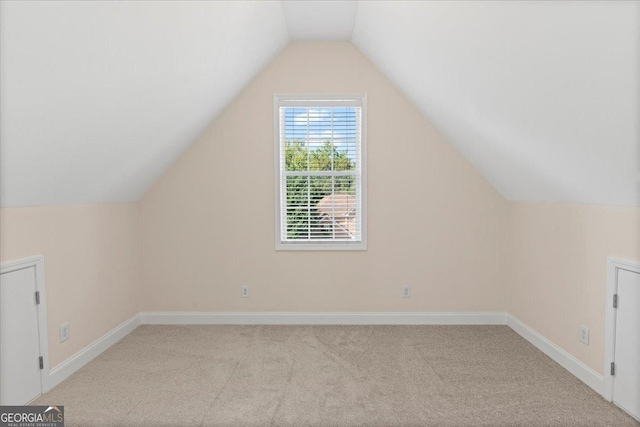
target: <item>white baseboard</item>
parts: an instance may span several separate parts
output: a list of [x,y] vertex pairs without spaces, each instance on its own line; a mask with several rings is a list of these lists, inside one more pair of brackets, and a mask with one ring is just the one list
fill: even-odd
[[268,325],[506,325],[506,313],[502,312],[141,312],[141,324],[170,325],[179,325],[196,324],[201,325],[222,324],[249,325],[253,324]]
[[50,370],[48,378],[43,387],[43,392],[47,392],[73,374],[108,348],[116,343],[138,327],[141,323],[141,319],[140,312],[129,319],[71,357]]
[[165,325],[190,325],[224,324],[247,325],[255,324],[272,325],[420,325],[504,325],[506,321],[506,312],[437,312],[433,313],[423,312],[376,312],[372,313],[362,312],[345,313],[341,312],[141,312],[109,332],[71,357],[50,370],[43,385],[43,392],[47,392],[73,374],[111,346],[126,336],[139,326],[144,324]]
[[48,391],[81,368],[97,356],[141,325],[149,324],[156,325],[222,325],[226,324],[241,325],[506,325],[590,387],[600,394],[604,394],[604,377],[510,314],[503,312],[140,312],[67,360],[50,370],[44,391]]
[[603,376],[598,373],[552,342],[528,326],[512,315],[507,314],[507,325],[513,330],[567,370],[598,393],[604,397],[604,393],[605,389]]

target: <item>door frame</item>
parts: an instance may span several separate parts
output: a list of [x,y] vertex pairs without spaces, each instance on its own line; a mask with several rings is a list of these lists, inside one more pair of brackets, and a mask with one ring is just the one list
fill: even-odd
[[48,339],[46,290],[44,268],[44,255],[38,255],[11,261],[0,263],[0,274],[10,273],[10,272],[24,269],[34,267],[35,269],[36,289],[39,293],[40,299],[40,303],[37,308],[39,332],[40,356],[43,357],[43,369],[40,370],[41,386],[41,394],[49,391],[48,383],[49,375],[49,354]]
[[623,270],[629,271],[640,274],[640,262],[633,261],[614,257],[608,257],[607,262],[606,304],[605,321],[605,337],[604,372],[604,392],[603,397],[613,403],[614,379],[610,372],[611,363],[615,361],[615,345],[616,323],[616,312],[613,306],[614,295],[617,289],[618,271]]

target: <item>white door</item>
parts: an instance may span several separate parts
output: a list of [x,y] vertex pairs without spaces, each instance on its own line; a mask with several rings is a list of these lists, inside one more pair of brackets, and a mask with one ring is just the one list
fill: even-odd
[[41,394],[42,389],[40,369],[40,346],[38,312],[36,301],[36,270],[34,266],[0,274],[0,405],[23,405],[29,402]]
[[618,297],[615,326],[616,330],[615,337],[615,368],[613,396],[613,402],[636,418],[640,420],[640,274],[622,269],[618,269],[617,276],[617,293]]

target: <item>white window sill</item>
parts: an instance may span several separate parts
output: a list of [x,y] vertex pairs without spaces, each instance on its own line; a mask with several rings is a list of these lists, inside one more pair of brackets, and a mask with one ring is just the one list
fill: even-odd
[[315,242],[276,242],[276,251],[367,251],[367,246],[366,242],[340,242],[342,243],[332,242],[321,243]]

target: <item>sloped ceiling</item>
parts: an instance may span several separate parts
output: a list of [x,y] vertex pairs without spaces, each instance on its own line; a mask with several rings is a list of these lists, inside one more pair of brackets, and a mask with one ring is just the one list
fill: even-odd
[[638,206],[639,151],[640,3],[605,1],[574,2],[542,1],[446,2],[360,2],[353,37],[354,44],[392,80],[502,195],[511,200],[553,201]]
[[259,2],[4,2],[0,2],[0,197],[1,206],[54,205],[137,200],[258,72],[291,40],[350,40],[364,52],[507,199],[515,200],[556,201],[638,206],[639,148],[640,2],[453,2],[379,1]]
[[290,39],[294,41],[325,41],[350,40],[354,28],[358,4],[356,0],[333,0],[329,1],[283,1],[282,4]]
[[49,2],[3,2],[0,6],[1,92],[0,199],[3,206],[54,205],[138,200],[152,184],[199,135],[207,125],[238,93],[289,41],[280,2]]

